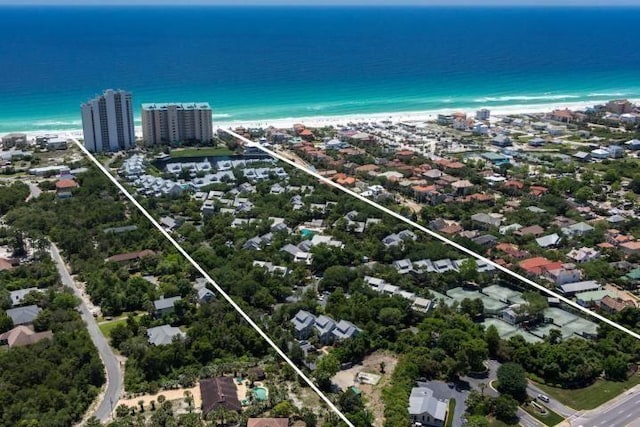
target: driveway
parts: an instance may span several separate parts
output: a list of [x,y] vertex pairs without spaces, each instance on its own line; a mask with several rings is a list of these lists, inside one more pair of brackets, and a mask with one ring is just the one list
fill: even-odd
[[463,423],[463,416],[466,410],[466,400],[470,390],[464,387],[460,387],[460,385],[465,383],[459,383],[457,387],[449,387],[448,383],[440,381],[427,381],[425,382],[417,382],[419,387],[427,387],[433,390],[433,396],[438,399],[455,399],[456,403],[454,411],[454,416],[452,426],[455,427],[462,427]]

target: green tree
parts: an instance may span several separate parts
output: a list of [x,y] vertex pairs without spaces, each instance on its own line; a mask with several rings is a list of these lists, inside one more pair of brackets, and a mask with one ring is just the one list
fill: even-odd
[[574,196],[576,200],[580,203],[585,203],[593,199],[594,196],[594,192],[592,188],[588,186],[583,186],[575,192]]
[[296,409],[294,405],[290,401],[286,400],[275,405],[271,411],[271,415],[274,417],[288,418],[294,413]]
[[3,333],[8,331],[12,329],[13,327],[13,323],[11,318],[7,315],[5,311],[0,309],[0,333]]
[[499,367],[497,371],[498,389],[500,393],[509,395],[519,401],[523,401],[526,397],[526,392],[527,384],[526,373],[522,366],[516,363],[505,363]]
[[499,349],[501,340],[497,329],[494,325],[490,325],[487,329],[485,333],[485,339],[490,357],[496,357]]
[[470,299],[466,298],[461,301],[460,306],[460,311],[468,315],[472,319],[482,316],[484,312],[484,306],[482,300],[478,298]]
[[611,380],[618,381],[623,381],[627,379],[628,369],[627,362],[622,356],[610,355],[604,360],[604,371],[606,378]]
[[517,415],[518,403],[514,398],[509,395],[501,395],[494,399],[492,403],[493,408],[493,412],[497,419],[507,422],[511,422],[517,419]]
[[472,258],[469,258],[462,263],[459,268],[459,274],[463,281],[471,282],[475,282],[478,278],[479,274],[478,273],[478,266],[476,260]]
[[333,354],[329,353],[320,358],[317,364],[314,374],[320,388],[324,390],[330,389],[331,383],[331,378],[338,372],[340,368],[340,364],[337,358]]

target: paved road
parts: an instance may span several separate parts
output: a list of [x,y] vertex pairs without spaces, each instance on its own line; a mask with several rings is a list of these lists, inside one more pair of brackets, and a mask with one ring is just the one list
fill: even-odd
[[[567,418],[575,414],[577,412],[574,409],[564,405],[558,401],[548,396],[551,400],[548,402],[540,402],[563,417]],[[528,394],[532,397],[536,397],[539,393],[545,395],[547,394],[535,384],[530,381],[529,382],[527,389]]]
[[32,182],[28,181],[24,181],[29,187],[30,191],[30,195],[28,196],[27,200],[29,200],[33,198],[37,198],[41,193],[42,192],[38,186]]
[[[519,425],[525,427],[544,427],[544,425],[528,413],[522,409],[518,408]],[[486,364],[489,370],[487,378],[481,380],[480,382],[483,382],[488,385],[493,381],[497,379],[497,370],[501,364],[495,360],[488,360]],[[491,387],[486,387],[485,393],[492,396],[497,396],[500,394]],[[531,390],[528,389],[528,393],[531,394]],[[475,380],[466,379],[471,382]],[[537,392],[536,392],[533,396],[537,395]]]
[[[101,358],[106,369],[107,377],[107,385],[105,393],[99,397],[103,399],[98,402],[95,411],[94,416],[103,422],[108,420],[112,413],[112,406],[116,405],[120,397],[122,390],[122,378],[119,359],[118,360],[99,329],[95,319],[83,301],[80,306],[81,317],[86,324],[92,340],[99,352]],[[77,288],[66,267],[57,247],[52,242],[50,249],[52,258],[56,263],[63,284],[73,290],[74,294],[82,300],[82,296]]]
[[635,388],[626,392],[621,396],[593,410],[584,413],[578,417],[571,420],[571,427],[620,427],[627,426],[640,427],[640,389]]

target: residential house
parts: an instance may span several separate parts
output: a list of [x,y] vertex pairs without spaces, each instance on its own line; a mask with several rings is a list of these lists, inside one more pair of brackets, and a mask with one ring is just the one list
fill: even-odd
[[640,241],[628,241],[630,242],[620,243],[619,248],[626,254],[624,255],[640,254]]
[[205,303],[210,301],[214,299],[215,297],[215,293],[209,289],[205,287],[202,287],[197,290],[198,300],[201,303]]
[[6,314],[10,317],[14,326],[25,325],[31,325],[41,311],[41,310],[38,306],[34,305],[28,305],[30,306],[19,307],[6,310]]
[[53,339],[53,335],[52,331],[35,332],[30,326],[20,325],[0,335],[0,345],[7,345],[11,348],[30,345],[34,344],[44,339]]
[[413,270],[413,266],[411,260],[409,259],[401,259],[403,260],[398,260],[393,262],[393,267],[397,269],[398,273],[402,274],[406,274],[411,272]]
[[533,258],[525,259],[519,263],[519,266],[529,274],[538,275],[542,274],[546,271],[548,271],[562,267],[562,262],[557,262],[551,261],[546,258],[542,257],[535,257]]
[[590,291],[582,292],[575,294],[576,303],[584,307],[588,308],[596,306],[600,306],[602,299],[607,296],[610,297],[616,297],[616,292],[608,290],[596,290],[594,291]]
[[510,138],[506,135],[502,134],[498,134],[491,140],[491,144],[500,147],[507,147],[512,146],[512,142]]
[[566,296],[572,296],[578,293],[592,291],[601,290],[601,285],[593,280],[588,280],[590,281],[585,281],[569,283],[564,284],[559,286],[559,290]]
[[598,149],[592,150],[590,153],[592,158],[597,159],[606,159],[610,157],[610,152],[605,149],[600,148]]
[[34,292],[41,292],[39,288],[33,287],[12,291],[9,294],[9,298],[11,302],[12,307],[15,307],[21,305],[24,299],[29,293]]
[[513,234],[517,236],[523,237],[529,235],[533,235],[534,237],[538,237],[542,235],[545,231],[544,228],[536,224],[528,227],[524,227],[520,229],[515,231]]
[[360,329],[351,322],[344,320],[340,320],[336,325],[335,329],[333,329],[332,333],[336,339],[341,340],[348,339],[352,338],[356,336],[360,333]]
[[301,339],[307,339],[313,329],[315,322],[315,316],[307,311],[300,310],[291,321],[294,326],[294,331],[296,338]]
[[573,248],[567,255],[568,258],[578,263],[582,263],[594,260],[600,258],[600,251],[593,248],[583,247],[579,249]]
[[583,162],[585,163],[590,161],[591,159],[591,154],[587,152],[581,151],[579,151],[575,153],[574,152],[573,157],[578,161]]
[[581,270],[577,269],[574,264],[563,264],[557,268],[551,268],[553,265],[545,267],[542,272],[545,277],[549,280],[553,282],[558,286],[568,283],[577,282],[582,279],[582,274]]
[[136,252],[124,253],[111,256],[106,259],[107,262],[114,262],[123,263],[137,261],[145,257],[155,255],[155,252],[151,250],[144,250]]
[[433,304],[432,305],[432,300],[421,297],[416,297],[413,301],[412,308],[413,310],[421,312],[426,313],[430,310]]
[[316,317],[314,327],[318,335],[320,342],[324,344],[328,344],[332,341],[333,337],[332,332],[336,326],[335,321],[327,316],[321,315]]
[[609,296],[606,296],[601,299],[600,304],[600,309],[609,314],[614,314],[621,311],[626,308],[635,308],[636,306],[632,301],[628,300],[623,300]]
[[200,380],[199,384],[202,402],[202,412],[204,416],[217,409],[222,408],[228,411],[233,411],[240,412],[242,407],[237,395],[237,390],[234,379],[230,377],[216,377],[214,378],[208,378]]
[[169,298],[163,298],[153,301],[154,309],[154,313],[156,317],[161,317],[164,315],[173,313],[174,309],[175,302],[181,300],[181,296],[177,296]]
[[485,234],[471,239],[473,242],[481,246],[488,247],[494,247],[498,240],[495,236],[489,234]]
[[247,421],[247,427],[289,427],[289,418],[249,418]]
[[73,189],[77,188],[77,184],[75,180],[71,179],[61,179],[56,182],[55,187],[56,185],[56,191],[58,198],[67,198],[71,197]]
[[562,233],[569,237],[576,237],[576,236],[580,237],[585,235],[593,231],[595,227],[593,227],[588,224],[584,222],[580,222],[561,229]]
[[474,186],[470,181],[465,179],[466,180],[458,180],[451,183],[451,187],[453,188],[455,194],[458,195],[464,195],[469,193],[470,191]]
[[408,411],[412,422],[416,425],[427,427],[444,427],[447,418],[448,406],[448,400],[439,400],[433,397],[433,390],[427,387],[414,387],[411,392]]
[[280,250],[289,254],[293,257],[293,261],[296,262],[310,263],[311,259],[311,254],[308,252],[303,250],[298,247],[291,244],[287,244],[280,249]]
[[158,346],[171,344],[175,338],[182,339],[186,337],[186,334],[176,327],[167,324],[159,326],[150,328],[147,331],[148,342],[153,345]]
[[494,213],[477,213],[471,216],[471,220],[481,228],[495,227],[499,227],[503,220],[504,220],[504,216],[502,214]]
[[416,240],[417,236],[412,232],[407,229],[396,234],[396,233],[389,235],[382,239],[382,243],[388,248],[397,246],[401,246],[405,240]]
[[560,243],[561,239],[561,237],[556,233],[555,233],[541,237],[535,239],[537,244],[541,247],[544,248],[554,247],[558,245]]

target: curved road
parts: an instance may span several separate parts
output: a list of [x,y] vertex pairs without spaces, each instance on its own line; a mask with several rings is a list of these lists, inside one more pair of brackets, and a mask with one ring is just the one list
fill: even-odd
[[119,359],[118,360],[99,329],[96,321],[92,314],[88,309],[79,290],[77,289],[55,244],[51,243],[50,250],[52,258],[56,264],[63,284],[72,289],[75,295],[82,301],[79,307],[82,318],[87,325],[87,328],[94,344],[98,350],[103,363],[106,369],[107,379],[107,385],[104,394],[100,396],[102,400],[98,402],[93,415],[102,422],[107,421],[111,417],[114,407],[117,403],[121,394],[123,386]]

